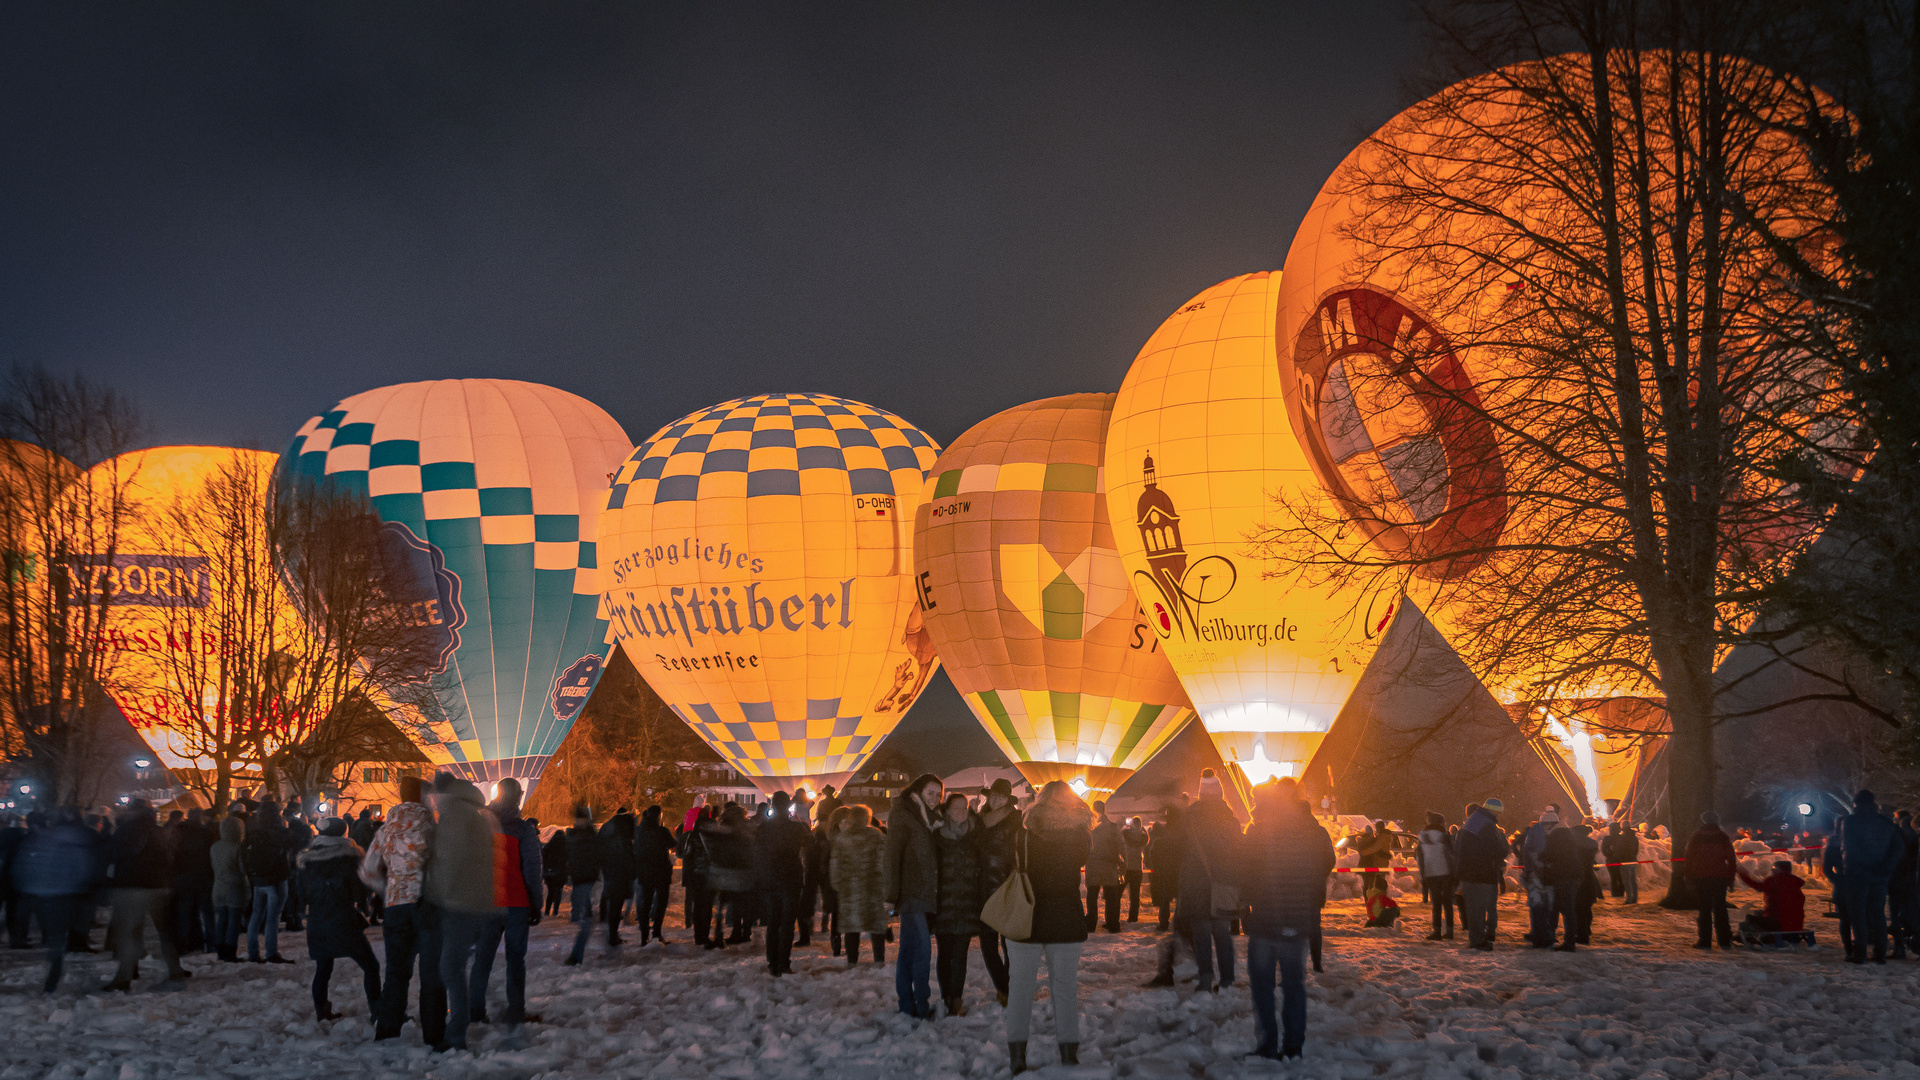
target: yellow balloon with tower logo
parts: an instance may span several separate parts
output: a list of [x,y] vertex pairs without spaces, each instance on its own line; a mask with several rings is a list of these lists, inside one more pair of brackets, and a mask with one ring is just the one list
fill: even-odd
[[605,610],[611,633],[652,688],[731,765],[767,792],[845,783],[901,720],[938,665],[921,621],[911,571],[913,514],[939,448],[924,433],[885,410],[824,394],[773,394],[740,399],[690,414],[644,440],[617,472],[600,524]]
[[1280,274],[1263,272],[1230,279],[1199,294],[1164,322],[1141,350],[1118,393],[1106,439],[1105,476],[1113,534],[1137,598],[1219,753],[1242,788],[1276,777],[1299,776],[1354,687],[1395,611],[1395,594],[1323,586],[1297,572],[1282,574],[1256,554],[1254,536],[1278,517],[1276,499],[1316,501],[1325,497],[1290,428],[1276,367],[1275,314]]

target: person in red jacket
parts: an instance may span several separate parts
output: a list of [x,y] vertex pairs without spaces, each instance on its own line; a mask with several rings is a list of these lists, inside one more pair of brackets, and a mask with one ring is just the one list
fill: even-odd
[[[1792,862],[1780,861],[1775,864],[1772,875],[1764,879],[1757,878],[1737,869],[1739,878],[1763,895],[1763,910],[1759,917],[1760,925],[1754,927],[1758,932],[1779,935],[1798,935],[1805,931],[1803,880],[1792,873]],[[1755,916],[1749,916],[1750,923]]]
[[1701,815],[1702,826],[1686,844],[1684,874],[1697,901],[1697,949],[1710,950],[1716,935],[1722,949],[1730,950],[1733,946],[1727,903],[1727,893],[1735,877],[1738,865],[1731,838],[1720,828],[1718,813],[1707,811]]

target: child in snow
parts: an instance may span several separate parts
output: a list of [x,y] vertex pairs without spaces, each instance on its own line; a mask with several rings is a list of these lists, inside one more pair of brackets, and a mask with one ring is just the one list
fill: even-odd
[[1790,940],[1804,940],[1811,945],[1811,935],[1805,932],[1803,880],[1792,873],[1792,862],[1780,861],[1775,864],[1772,875],[1764,879],[1757,878],[1742,869],[1736,870],[1740,878],[1763,895],[1763,912],[1748,914],[1741,927],[1741,937],[1749,944],[1783,945]]

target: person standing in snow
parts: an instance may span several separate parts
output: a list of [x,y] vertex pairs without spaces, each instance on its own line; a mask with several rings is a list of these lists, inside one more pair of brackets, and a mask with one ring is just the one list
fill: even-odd
[[1086,870],[1086,918],[1090,935],[1100,923],[1100,907],[1103,897],[1106,904],[1106,930],[1110,933],[1120,933],[1119,903],[1124,879],[1124,842],[1120,826],[1107,818],[1105,801],[1095,801],[1093,807],[1095,825],[1090,838],[1091,848]]
[[108,873],[112,889],[112,919],[109,932],[119,970],[105,989],[129,993],[138,960],[145,954],[144,933],[146,924],[152,923],[159,942],[160,953],[168,969],[169,982],[190,976],[181,965],[173,932],[170,885],[172,869],[165,838],[146,799],[134,798],[119,815],[108,845],[110,863]]
[[896,961],[896,991],[899,1012],[918,1018],[930,1018],[932,946],[928,919],[937,910],[938,870],[932,837],[944,791],[939,777],[924,773],[893,800],[887,822],[887,848],[883,871],[886,899],[899,915],[899,945]]
[[500,914],[496,891],[496,823],[486,811],[479,789],[465,779],[443,772],[434,778],[433,793],[438,819],[434,832],[427,883],[430,899],[441,915],[441,976],[448,998],[446,1045],[453,1049],[468,1049],[467,1034],[474,1004],[470,996],[469,960],[490,922]]
[[[1252,1054],[1271,1059],[1300,1057],[1306,1028],[1305,962],[1325,903],[1327,880],[1336,863],[1331,837],[1312,817],[1310,805],[1276,782],[1256,788],[1256,819],[1247,831],[1242,846],[1244,897],[1248,902],[1248,972],[1251,983],[1258,1042]],[[1274,992],[1276,966],[1282,987],[1282,1016],[1276,1021]]]
[[1583,919],[1583,912],[1590,920],[1590,901],[1584,900],[1584,894],[1597,886],[1592,870],[1598,847],[1588,834],[1587,827],[1576,818],[1552,831],[1547,838],[1541,854],[1541,871],[1552,893],[1553,903],[1547,934],[1551,940],[1556,925],[1564,923],[1564,939],[1555,947],[1560,951],[1572,952],[1589,939],[1589,930]]
[[218,839],[209,850],[208,857],[212,875],[211,901],[214,906],[214,929],[213,942],[217,956],[222,962],[238,962],[237,945],[248,897],[249,889],[241,858],[245,834],[243,820],[229,814],[218,822]]
[[558,829],[542,847],[543,893],[543,914],[547,916],[558,915],[565,900],[569,883],[568,866],[569,849],[565,837],[566,829]]
[[174,930],[177,944],[185,952],[200,951],[215,952],[212,902],[212,867],[209,852],[216,838],[213,830],[203,822],[204,811],[195,807],[185,814],[183,820],[171,821],[167,829],[172,855],[173,873],[172,877]]
[[1610,826],[1609,834],[1601,848],[1604,860],[1613,866],[1609,867],[1610,874],[1619,884],[1613,894],[1627,904],[1638,904],[1638,872],[1639,838],[1632,828],[1616,820]]
[[[1011,874],[1013,868],[1015,839],[1021,826],[1020,815],[1007,779],[999,777],[987,791],[984,805],[979,815],[982,825],[979,846],[981,865],[980,893],[982,904],[998,890]],[[994,928],[980,921],[978,931],[983,961],[1001,1007],[1006,1005],[1009,983],[1009,970],[1004,940]]]
[[683,921],[693,929],[694,944],[703,950],[712,947],[713,895],[709,879],[711,860],[709,846],[702,829],[712,819],[711,808],[701,807],[692,812],[691,822],[684,826],[679,848],[684,894]]
[[826,937],[832,957],[840,957],[842,946],[838,926],[838,902],[830,881],[831,851],[833,823],[831,817],[817,821],[811,832],[806,856],[807,896],[801,904],[809,925],[803,928],[803,933],[810,928],[816,909],[819,916],[819,931]]
[[370,1016],[378,1017],[381,998],[380,967],[363,932],[367,924],[359,912],[365,890],[357,875],[363,854],[348,837],[346,820],[330,817],[297,858],[298,895],[305,910],[308,953],[317,965],[311,989],[317,1021],[338,1019],[330,1004],[328,988],[336,958],[350,958],[360,967]]
[[752,924],[749,914],[752,892],[755,886],[752,864],[751,825],[744,809],[738,803],[727,803],[717,819],[701,822],[697,828],[710,860],[706,877],[714,898],[712,935],[708,947],[719,949],[730,945],[752,942]]
[[487,1011],[488,985],[495,955],[504,940],[506,955],[506,990],[509,1039],[517,1042],[525,1016],[525,962],[530,927],[539,924],[542,907],[542,877],[537,826],[520,815],[523,787],[518,779],[510,777],[498,781],[495,801],[487,807],[497,829],[494,834],[496,873],[495,903],[499,912],[490,918],[476,943],[469,997],[472,1023],[490,1023]]
[[1149,842],[1148,835],[1141,819],[1134,816],[1121,832],[1123,869],[1128,908],[1127,923],[1139,922],[1140,895],[1144,874],[1144,855]]
[[600,875],[603,882],[601,901],[601,916],[607,927],[607,945],[611,947],[624,944],[618,930],[638,878],[634,854],[636,837],[635,820],[630,811],[623,807],[601,827],[599,845]]
[[1870,951],[1875,964],[1886,962],[1886,900],[1889,880],[1905,854],[1904,839],[1893,822],[1879,812],[1874,792],[1862,790],[1854,797],[1854,812],[1839,820],[1829,849],[1836,852],[1830,862],[1838,877],[1837,889],[1843,896],[1854,939],[1847,960],[1856,964],[1865,962]]
[[1893,819],[1904,845],[1904,855],[1889,879],[1888,892],[1890,933],[1893,945],[1892,957],[1896,959],[1906,959],[1910,945],[1920,957],[1920,833],[1916,830],[1909,810],[1901,809],[1894,812]]
[[1443,816],[1433,811],[1426,814],[1426,826],[1417,838],[1416,861],[1430,904],[1432,928],[1427,940],[1451,940],[1454,936],[1454,898],[1456,886],[1454,845]]
[[1189,910],[1179,903],[1180,869],[1185,860],[1187,848],[1185,826],[1189,805],[1184,791],[1165,809],[1165,821],[1155,829],[1148,856],[1153,862],[1154,888],[1163,901],[1160,908],[1160,928],[1164,933],[1156,946],[1157,968],[1155,976],[1142,986],[1151,988],[1175,986],[1174,970],[1182,947],[1191,952],[1192,927]]
[[1558,804],[1549,803],[1536,821],[1526,828],[1516,846],[1521,862],[1523,883],[1526,889],[1529,914],[1529,940],[1535,949],[1546,949],[1554,946],[1555,910],[1552,885],[1546,870],[1544,853],[1547,839],[1560,825]]
[[885,836],[871,825],[871,810],[863,805],[851,804],[842,806],[829,823],[840,830],[833,838],[829,877],[839,903],[839,929],[844,935],[843,942],[849,969],[859,964],[860,934],[869,934],[874,964],[884,963],[887,922],[884,871],[887,842]]
[[[283,904],[287,902],[290,871],[289,839],[277,804],[268,799],[262,802],[247,829],[242,855],[243,865],[252,887],[252,912],[247,930],[248,960],[255,963],[291,964],[277,952]],[[259,940],[264,930],[266,954],[263,960]]]
[[64,808],[53,811],[51,822],[38,812],[28,815],[31,828],[15,850],[9,866],[10,883],[15,890],[16,901],[24,896],[38,921],[48,964],[42,992],[53,994],[63,977],[65,954],[70,951],[72,934],[90,909],[88,899],[101,878],[100,842],[96,834],[81,825],[77,812]]
[[442,945],[439,914],[423,890],[434,834],[434,818],[423,800],[423,782],[418,776],[404,775],[399,780],[400,802],[387,816],[360,864],[361,882],[384,893],[382,933],[386,965],[380,1008],[375,1023],[375,1041],[397,1038],[404,1024],[408,991],[416,959],[419,964],[418,1014],[423,1042],[430,1047],[444,1047],[447,997],[441,974]]
[[662,808],[654,803],[643,812],[635,841],[636,879],[639,888],[637,914],[640,927],[640,944],[644,946],[650,938],[664,945],[663,927],[671,887],[675,841],[672,832],[661,824]]
[[1464,822],[1455,838],[1456,872],[1461,884],[1463,921],[1467,932],[1469,948],[1492,952],[1498,924],[1498,900],[1511,849],[1499,827],[1498,815],[1503,809],[1502,800],[1490,797],[1484,803],[1468,807]]
[[572,827],[554,838],[553,843],[566,845],[566,860],[571,888],[571,920],[577,930],[572,950],[563,962],[563,966],[577,966],[583,962],[586,948],[594,926],[594,887],[600,876],[600,839],[594,827],[591,808],[584,802],[574,807]]
[[1012,1073],[1024,1072],[1039,966],[1045,960],[1062,1064],[1076,1065],[1079,1040],[1078,967],[1087,933],[1080,893],[1081,872],[1090,851],[1093,813],[1064,781],[1045,783],[1034,806],[1026,813],[1021,833],[1016,837],[1016,858],[1029,876],[1034,896],[1031,931],[1028,939],[1009,942],[1010,986],[1006,1025]]
[[1696,949],[1711,950],[1716,933],[1722,949],[1729,950],[1733,947],[1726,897],[1738,867],[1737,857],[1730,838],[1721,828],[1717,812],[1707,811],[1701,815],[1701,826],[1687,842],[1684,857],[1684,874],[1698,904]]
[[965,1016],[964,992],[971,941],[982,927],[978,914],[990,894],[980,891],[985,877],[982,849],[985,828],[980,818],[972,812],[966,795],[955,792],[942,804],[939,823],[932,833],[938,865],[938,902],[929,924],[937,945],[936,971],[941,997],[949,1016]]
[[766,954],[770,974],[776,977],[792,974],[791,955],[805,875],[805,851],[811,838],[810,829],[790,815],[791,797],[785,792],[775,792],[771,798],[772,815],[755,830],[753,838],[754,867],[767,927]]
[[1238,882],[1240,829],[1223,797],[1218,781],[1203,777],[1200,798],[1185,813],[1186,855],[1180,871],[1181,889],[1178,901],[1191,926],[1191,941],[1198,967],[1196,989],[1215,992],[1233,983],[1235,971],[1234,943],[1228,922],[1237,916],[1220,901]]

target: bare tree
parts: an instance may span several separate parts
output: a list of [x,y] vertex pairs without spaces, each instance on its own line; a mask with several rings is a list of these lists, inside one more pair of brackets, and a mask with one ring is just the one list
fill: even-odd
[[118,722],[101,689],[111,653],[102,636],[111,597],[87,586],[100,569],[114,564],[127,511],[126,493],[135,476],[111,464],[89,484],[74,483],[84,469],[112,460],[136,444],[144,429],[134,409],[117,393],[80,377],[59,378],[38,367],[15,367],[6,381],[0,412],[0,549],[4,549],[4,574],[0,574],[0,748],[35,784],[35,797],[44,803],[88,803],[103,797],[97,757],[118,742],[104,725]]
[[574,804],[582,801],[598,810],[622,806],[642,807],[656,802],[676,813],[692,803],[691,778],[681,764],[718,758],[641,678],[622,652],[613,657],[577,722],[556,751],[529,805],[529,813],[545,821],[566,821]]
[[[1778,122],[1801,110],[1834,108],[1790,79],[1736,57],[1759,38],[1765,13],[1719,5],[1469,0],[1433,12],[1449,84],[1410,110],[1332,183],[1360,209],[1347,231],[1360,255],[1347,280],[1388,282],[1408,312],[1350,302],[1347,318],[1308,326],[1299,345],[1309,367],[1345,357],[1342,376],[1375,425],[1425,427],[1433,440],[1409,439],[1400,469],[1420,482],[1345,486],[1343,522],[1288,505],[1262,538],[1268,556],[1337,578],[1394,578],[1448,613],[1451,643],[1483,678],[1535,702],[1642,694],[1664,700],[1672,723],[1667,755],[1673,832],[1685,837],[1713,802],[1717,663],[1754,632],[1756,612],[1828,512],[1805,492],[1809,461],[1821,475],[1855,471],[1864,460],[1842,416],[1831,364],[1800,346],[1804,327],[1827,316],[1784,278],[1779,251],[1783,242],[1818,263],[1830,249],[1831,194]],[[1341,532],[1352,520],[1374,542],[1361,548]]]

